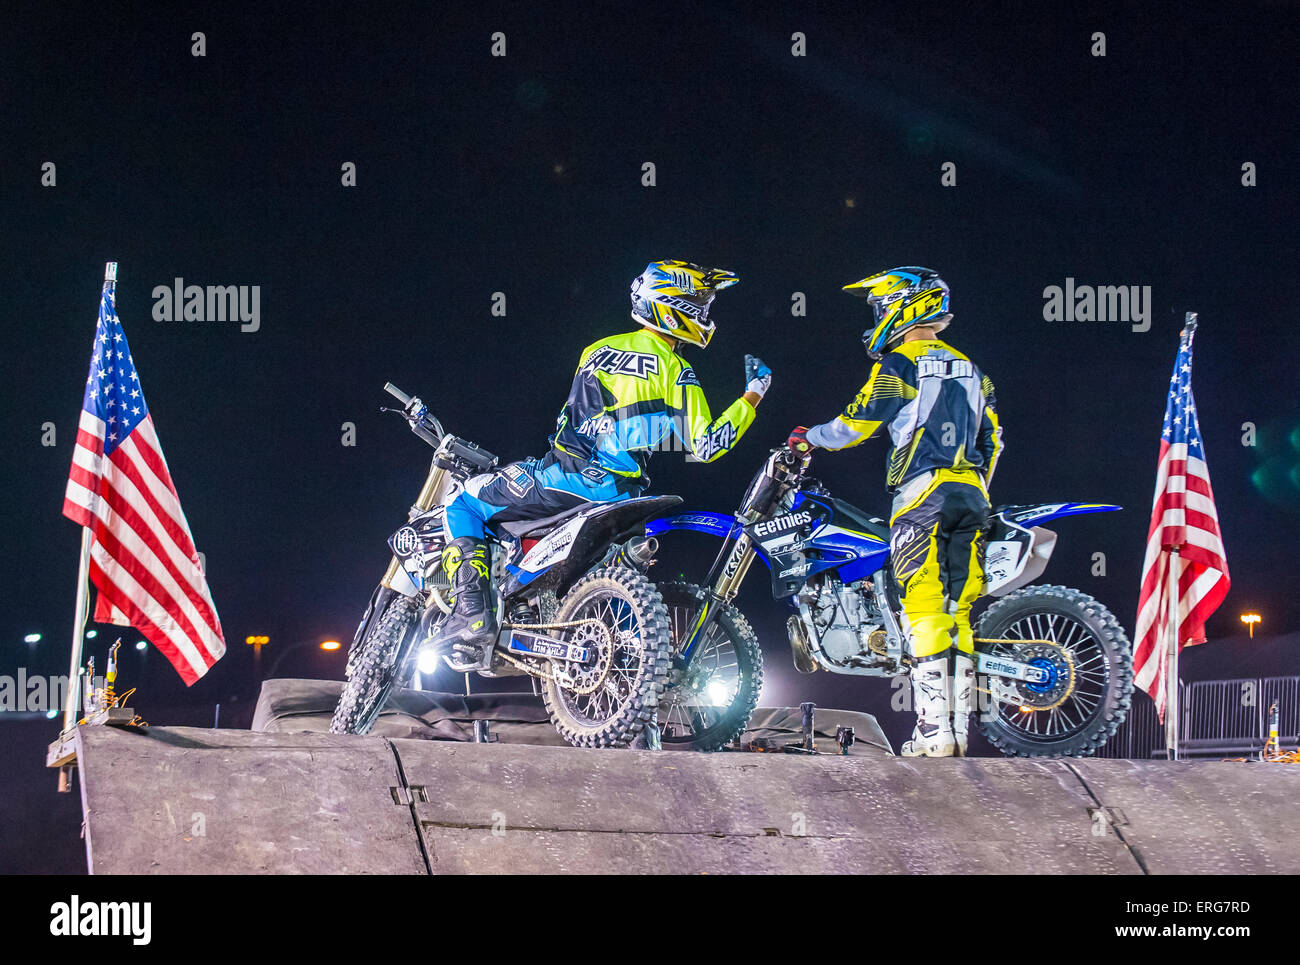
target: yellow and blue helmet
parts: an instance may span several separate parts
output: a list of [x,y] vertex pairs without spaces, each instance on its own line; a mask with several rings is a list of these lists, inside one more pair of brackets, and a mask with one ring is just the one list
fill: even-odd
[[632,318],[643,326],[660,331],[673,338],[702,347],[706,346],[714,333],[715,325],[709,318],[710,305],[717,291],[737,283],[739,279],[730,271],[705,267],[679,260],[651,262],[631,286]]
[[949,311],[950,297],[949,287],[933,269],[915,266],[896,267],[867,277],[842,288],[855,296],[867,298],[873,313],[873,327],[863,332],[863,342],[869,355],[877,360],[898,342],[906,331],[919,325],[926,325],[940,331],[947,326],[952,317]]

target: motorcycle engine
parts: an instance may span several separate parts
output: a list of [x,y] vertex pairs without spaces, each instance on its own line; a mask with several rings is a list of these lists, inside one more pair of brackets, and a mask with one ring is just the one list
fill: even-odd
[[841,666],[876,662],[876,656],[884,654],[884,632],[876,616],[869,586],[864,580],[847,586],[831,575],[815,584],[806,584],[797,597],[799,602],[807,605],[819,646],[830,661]]

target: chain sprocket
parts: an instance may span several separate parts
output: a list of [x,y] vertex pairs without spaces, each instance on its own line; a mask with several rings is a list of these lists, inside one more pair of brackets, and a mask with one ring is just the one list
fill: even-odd
[[1023,663],[1032,663],[1036,660],[1049,662],[1056,672],[1056,679],[1049,689],[1041,690],[1031,689],[1035,686],[1024,680],[1008,681],[1002,684],[1009,691],[999,695],[997,684],[990,678],[989,692],[997,699],[1036,711],[1050,710],[1059,706],[1074,693],[1075,685],[1075,670],[1073,653],[1050,640],[1021,639],[977,638],[975,642],[1007,645],[1006,656]]

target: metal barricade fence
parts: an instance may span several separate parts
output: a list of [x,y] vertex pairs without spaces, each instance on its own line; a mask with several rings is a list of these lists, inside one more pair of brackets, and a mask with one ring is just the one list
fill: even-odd
[[[1279,738],[1283,748],[1300,745],[1300,676],[1275,677],[1185,682],[1181,688],[1180,706],[1182,714],[1180,757],[1236,757],[1258,754],[1266,741],[1269,706],[1275,701],[1279,704]],[[1097,756],[1105,758],[1147,759],[1165,755],[1164,730],[1156,717],[1154,702],[1143,692],[1135,692],[1128,717]]]

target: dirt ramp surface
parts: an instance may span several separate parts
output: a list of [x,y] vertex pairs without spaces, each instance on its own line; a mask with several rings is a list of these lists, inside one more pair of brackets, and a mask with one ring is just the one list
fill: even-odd
[[233,730],[155,727],[141,731],[81,726],[79,760],[89,871],[98,874],[201,873],[312,873],[316,874],[421,873],[427,872],[409,809],[395,806],[391,788],[401,784],[397,760],[389,742],[312,734],[275,735]]
[[733,753],[702,754],[286,733],[154,727],[142,732],[83,726],[79,762],[90,866],[94,873],[864,873],[1075,873],[1142,874],[1292,873],[1300,871],[1299,769],[1283,765],[1104,760],[904,759],[891,757]]
[[1103,816],[1129,842],[1148,873],[1192,875],[1300,873],[1300,815],[1294,803],[1300,798],[1300,765],[1207,761],[1177,762],[1084,759],[1069,762],[1068,766],[1107,811]]
[[1142,873],[1118,836],[1093,834],[1087,793],[1075,778],[1056,763],[989,760],[910,761],[896,758],[809,757],[778,754],[674,754],[636,751],[530,748],[528,755],[500,745],[460,746],[397,741],[433,873],[540,873],[596,871],[618,873]]
[[[568,747],[551,723],[541,697],[526,693],[489,693],[469,695],[403,689],[393,693],[369,733],[373,736],[448,741],[473,742],[475,720],[487,720],[493,740],[505,743]],[[340,681],[280,678],[264,682],[250,729],[270,733],[327,733],[342,686]],[[887,739],[872,714],[820,708],[816,710],[814,736],[819,750],[833,751],[838,727],[853,728],[855,739],[849,753],[855,756],[881,756],[893,753]],[[753,713],[743,740],[763,739],[778,744],[801,740],[802,722],[800,708],[760,707]]]

